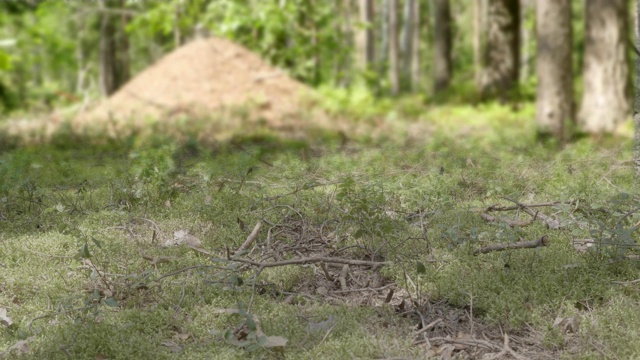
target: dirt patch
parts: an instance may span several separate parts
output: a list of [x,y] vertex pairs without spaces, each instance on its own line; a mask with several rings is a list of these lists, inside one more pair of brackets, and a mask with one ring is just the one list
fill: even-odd
[[[320,225],[314,224],[300,214],[283,218],[278,223],[270,223],[267,238],[252,245],[247,254],[234,260],[244,263],[238,271],[256,270],[261,271],[268,268],[295,264],[309,266],[312,270],[291,289],[286,290],[273,288],[268,284],[256,288],[259,295],[269,294],[282,299],[283,303],[299,305],[307,301],[358,307],[369,307],[377,311],[382,322],[391,315],[404,318],[414,325],[409,328],[394,328],[413,339],[413,345],[422,349],[426,358],[449,359],[556,359],[563,355],[564,351],[545,348],[541,334],[532,330],[504,329],[498,326],[487,325],[474,316],[472,307],[462,308],[449,305],[446,300],[433,301],[427,293],[416,297],[405,288],[416,287],[408,276],[405,284],[399,284],[381,272],[382,267],[389,264],[382,258],[370,255],[360,246],[339,247],[342,242],[337,235],[339,229],[327,223]],[[327,323],[310,324],[315,327],[328,326],[335,320],[330,318]]]

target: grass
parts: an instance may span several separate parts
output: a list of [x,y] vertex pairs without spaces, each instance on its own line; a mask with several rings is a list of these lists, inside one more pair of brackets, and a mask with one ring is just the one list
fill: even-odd
[[[229,358],[344,358],[425,357],[425,345],[415,345],[412,327],[425,320],[445,319],[431,336],[451,334],[454,324],[470,336],[495,335],[498,327],[529,338],[534,345],[515,347],[521,353],[542,358],[640,357],[640,348],[627,340],[640,329],[638,286],[611,283],[639,278],[639,263],[623,256],[635,254],[637,213],[628,214],[640,204],[631,166],[624,162],[631,158],[631,140],[625,136],[595,142],[582,138],[560,150],[536,142],[530,104],[517,111],[496,105],[423,108],[408,98],[406,107],[365,114],[364,126],[383,128],[380,136],[356,135],[346,140],[326,134],[321,142],[284,141],[264,133],[215,144],[133,138],[76,149],[61,139],[50,144],[9,149],[0,155],[0,305],[14,324],[0,328],[0,350],[6,351],[23,340],[28,342],[28,351],[11,350],[11,356],[27,359],[102,358],[116,359]],[[241,256],[271,261],[330,254],[352,259],[394,262],[381,269],[350,267],[348,289],[380,287],[394,283],[396,290],[388,304],[384,300],[389,290],[340,292],[340,268],[327,267],[333,282],[328,280],[319,264],[269,268],[259,272],[226,257],[243,243],[258,220],[264,225],[252,252]],[[494,204],[511,205],[504,196],[526,203],[573,200],[574,204],[540,208],[544,214],[558,218],[561,229],[547,229],[540,220],[523,228],[482,221],[478,211]],[[533,239],[547,234],[552,244],[543,248],[472,255],[474,249],[491,244]],[[251,316],[228,309],[244,309],[259,320],[259,328],[267,335],[287,338],[286,347],[240,342],[257,335]],[[161,247],[181,229],[197,237],[208,255],[184,245]],[[555,319],[574,316],[582,320],[578,333],[566,333],[553,326]],[[576,251],[571,240],[592,237],[601,243],[585,253]],[[528,220],[529,215],[506,212],[497,215]]]

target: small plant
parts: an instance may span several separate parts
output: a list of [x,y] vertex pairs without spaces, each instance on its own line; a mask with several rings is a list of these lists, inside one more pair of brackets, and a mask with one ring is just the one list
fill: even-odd
[[620,193],[613,196],[604,202],[595,202],[586,207],[581,208],[582,219],[588,228],[591,237],[597,246],[595,248],[599,255],[603,255],[609,257],[622,257],[631,249],[636,249],[638,237],[637,232],[640,228],[640,200],[627,193]]
[[221,335],[225,342],[233,346],[238,347],[250,352],[262,349],[269,349],[283,351],[288,341],[286,338],[279,336],[268,336],[261,330],[258,318],[254,315],[248,312],[243,303],[239,303],[237,309],[225,309],[224,312],[231,314],[236,314],[240,316],[242,320],[241,324],[234,330],[227,329],[221,332],[211,329],[211,333],[215,335]]

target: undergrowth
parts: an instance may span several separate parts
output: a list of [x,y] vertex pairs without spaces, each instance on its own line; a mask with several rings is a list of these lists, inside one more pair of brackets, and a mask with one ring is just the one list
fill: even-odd
[[[515,333],[528,328],[540,335],[540,351],[565,351],[568,356],[592,357],[600,351],[620,357],[636,357],[640,350],[621,338],[637,331],[635,316],[640,298],[634,280],[640,272],[636,258],[640,200],[631,172],[629,139],[617,145],[599,145],[584,139],[558,150],[536,143],[526,108],[519,112],[492,105],[433,109],[404,124],[434,125],[437,129],[420,136],[401,132],[388,141],[304,143],[268,137],[242,137],[226,143],[204,145],[195,141],[127,141],[79,149],[58,144],[5,151],[0,157],[0,311],[0,348],[5,356],[40,359],[73,358],[212,358],[280,357],[305,358],[368,358],[392,356],[420,357],[424,350],[411,336],[412,327],[437,314],[423,309],[444,304],[468,317],[458,321],[474,328],[474,321]],[[484,246],[514,243],[548,237],[548,246],[474,255],[474,251]],[[342,258],[348,268],[320,261],[264,268],[265,263],[322,257]],[[555,319],[579,316],[585,324],[573,335],[553,327]],[[523,206],[505,212],[487,209],[548,202],[532,217]],[[483,212],[528,223],[512,226],[506,221],[488,222],[480,216]],[[253,242],[242,248],[257,224],[262,224]],[[585,251],[574,244],[581,239],[591,239]],[[452,331],[445,326],[433,331]]]

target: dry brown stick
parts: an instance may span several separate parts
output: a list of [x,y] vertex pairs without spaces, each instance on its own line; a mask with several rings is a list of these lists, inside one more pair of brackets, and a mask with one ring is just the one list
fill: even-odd
[[233,256],[237,256],[245,250],[249,248],[254,241],[255,241],[260,230],[262,225],[262,221],[258,221],[255,226],[253,230],[242,245],[236,251]]
[[473,254],[476,255],[480,254],[484,254],[496,251],[502,251],[510,249],[514,249],[535,248],[549,245],[549,241],[546,235],[545,235],[535,240],[529,241],[523,241],[512,243],[496,244],[480,248],[475,250]]
[[391,265],[393,262],[381,262],[358,260],[354,260],[330,257],[311,257],[307,258],[304,258],[264,263],[242,258],[233,259],[231,260],[263,268],[293,265],[297,265],[317,263],[319,262],[345,264],[357,266],[374,266]]
[[611,281],[612,284],[621,285],[630,285],[635,284],[640,282],[640,279],[634,279],[636,280],[626,281]]
[[432,341],[439,341],[447,343],[464,345],[469,346],[481,346],[486,348],[490,350],[499,350],[503,349],[499,346],[490,342],[490,341],[474,339],[456,339],[441,337],[434,337],[429,339]]
[[510,341],[509,337],[507,333],[504,333],[504,337],[503,346],[502,350],[498,353],[492,355],[486,358],[493,360],[498,359],[502,357],[508,353],[513,357],[518,360],[524,360],[528,359],[527,357],[517,354],[510,346]]
[[345,264],[342,269],[339,279],[341,286],[341,290],[343,290],[343,291],[347,289],[346,277],[348,273],[349,268],[349,264]]
[[325,276],[328,281],[333,282],[334,280],[334,279],[330,274],[328,271],[326,266],[325,263],[321,262],[320,265],[320,266],[323,271]]
[[[506,206],[492,205],[481,211],[510,211],[517,210],[523,207],[533,208],[536,207],[548,207],[557,205],[566,204],[572,205],[575,204],[575,201],[564,201],[566,202],[558,201],[553,202],[542,203],[528,204],[522,204],[514,206]],[[512,200],[506,199],[510,201]]]
[[532,219],[528,221],[524,221],[507,219],[498,217],[495,217],[485,212],[484,212],[480,214],[480,217],[488,222],[502,222],[507,224],[508,226],[513,227],[520,226],[518,227],[523,227],[527,226],[531,224],[535,221],[535,217]]
[[486,356],[486,360],[496,360],[502,357],[508,353],[510,351],[506,350],[509,349],[509,339],[506,333],[504,335],[504,341],[502,350],[498,353],[493,354],[487,357]]
[[415,333],[416,336],[421,334],[430,330],[441,322],[444,321],[440,318],[430,323]]
[[514,203],[520,208],[529,214],[529,215],[540,218],[542,221],[546,223],[549,217],[542,213],[535,211],[531,210],[530,206],[521,203],[517,201],[505,196],[500,197],[504,199]]

